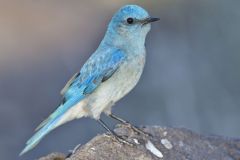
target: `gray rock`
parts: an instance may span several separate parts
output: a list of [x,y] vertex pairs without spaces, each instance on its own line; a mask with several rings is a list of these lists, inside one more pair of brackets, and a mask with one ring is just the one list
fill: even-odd
[[[133,146],[119,143],[113,138],[107,134],[99,135],[94,138],[86,144],[76,149],[66,160],[160,160],[158,159],[167,160],[240,160],[240,139],[229,138],[218,136],[207,136],[198,134],[191,131],[187,129],[181,128],[167,128],[156,126],[152,126],[141,128],[146,132],[151,134],[151,137],[147,137],[136,133],[127,126],[119,126],[114,130],[117,134],[124,137],[130,142],[136,144]],[[43,157],[39,160],[58,160],[64,159],[62,154],[51,154],[45,157]]]

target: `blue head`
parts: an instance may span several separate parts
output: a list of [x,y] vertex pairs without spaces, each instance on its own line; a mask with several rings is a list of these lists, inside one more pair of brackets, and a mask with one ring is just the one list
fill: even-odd
[[147,11],[140,7],[141,6],[133,5],[127,5],[119,9],[112,18],[112,19],[108,27],[108,29],[105,37],[104,40],[118,47],[122,47],[136,44],[139,45],[144,45],[145,39],[147,34],[150,30],[151,27],[150,22],[153,22],[159,20],[158,18],[151,18]]

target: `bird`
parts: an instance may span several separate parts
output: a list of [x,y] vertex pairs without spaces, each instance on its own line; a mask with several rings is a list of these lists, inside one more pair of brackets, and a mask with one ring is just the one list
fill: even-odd
[[103,38],[95,52],[93,53],[78,72],[69,80],[61,91],[62,101],[55,111],[36,128],[36,132],[26,143],[25,148],[21,151],[20,156],[31,150],[51,131],[67,122],[84,117],[89,117],[96,120],[119,141],[126,142],[114,133],[100,118],[102,112],[108,116],[125,124],[129,124],[136,131],[145,134],[139,128],[132,125],[128,122],[118,117],[111,112],[112,106],[134,88],[140,79],[145,63],[146,56],[145,41],[147,35],[151,28],[151,23],[159,20],[160,19],[151,17],[147,11],[138,5],[131,4],[121,7],[113,16],[108,25],[107,30]]

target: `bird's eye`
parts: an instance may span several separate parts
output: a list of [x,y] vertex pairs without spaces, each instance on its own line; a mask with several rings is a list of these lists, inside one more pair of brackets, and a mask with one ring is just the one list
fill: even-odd
[[131,18],[127,18],[127,22],[128,24],[132,24],[134,21],[134,19],[130,17]]

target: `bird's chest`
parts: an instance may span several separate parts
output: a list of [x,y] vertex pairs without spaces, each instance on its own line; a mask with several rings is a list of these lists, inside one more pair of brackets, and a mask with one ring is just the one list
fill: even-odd
[[93,117],[97,118],[99,117],[101,112],[107,108],[111,107],[114,103],[120,99],[133,89],[133,88],[137,83],[142,73],[145,61],[145,55],[141,55],[143,56],[138,56],[134,58],[129,58],[122,63],[114,74],[109,79],[104,82],[85,100],[88,107],[90,107],[91,113]]
[[141,55],[133,58],[129,58],[125,61],[122,64],[113,76],[111,80],[113,84],[112,89],[111,88],[113,95],[114,93],[114,97],[113,99],[117,100],[121,98],[131,90],[132,90],[139,80],[142,73],[145,62],[145,56]]

